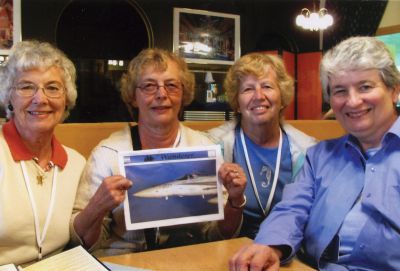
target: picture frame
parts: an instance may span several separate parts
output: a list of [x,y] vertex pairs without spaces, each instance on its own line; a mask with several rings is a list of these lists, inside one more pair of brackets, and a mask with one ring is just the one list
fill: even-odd
[[1,1],[0,8],[0,55],[8,55],[13,45],[17,42],[21,41],[21,0],[7,0]]
[[400,25],[396,25],[392,26],[378,29],[376,33],[376,38],[384,42],[392,54],[395,61],[397,67],[400,68]]
[[[395,61],[395,64],[400,71],[400,25],[394,25],[387,27],[379,28],[376,33],[376,38],[381,41],[386,45],[393,57]],[[396,105],[398,112],[400,109],[400,93]]]
[[185,59],[187,63],[212,64],[219,64],[232,65],[240,56],[240,15],[183,8],[174,8],[173,25],[173,49],[177,54]]

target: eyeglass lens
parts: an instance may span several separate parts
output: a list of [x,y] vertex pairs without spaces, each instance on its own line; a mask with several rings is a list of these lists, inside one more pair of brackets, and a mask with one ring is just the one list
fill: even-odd
[[61,84],[57,83],[53,83],[42,86],[44,87],[39,87],[38,85],[30,83],[20,83],[22,84],[17,84],[15,88],[18,95],[25,97],[31,97],[35,95],[39,89],[43,89],[44,94],[48,97],[53,98],[57,98],[62,96],[64,92],[64,88]]

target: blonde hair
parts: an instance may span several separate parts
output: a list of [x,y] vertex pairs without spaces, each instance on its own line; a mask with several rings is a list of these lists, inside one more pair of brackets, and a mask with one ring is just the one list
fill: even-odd
[[182,58],[166,50],[155,48],[150,48],[141,51],[136,57],[131,60],[128,66],[128,71],[121,77],[121,95],[122,99],[127,106],[131,114],[133,110],[132,102],[136,100],[135,93],[139,79],[143,70],[151,66],[160,71],[165,71],[168,67],[168,61],[172,61],[176,63],[180,71],[179,74],[179,78],[183,86],[183,98],[182,100],[183,106],[189,105],[192,101],[194,97],[194,93],[195,81],[193,73],[190,72],[186,63]]
[[246,75],[253,75],[257,77],[262,77],[265,73],[266,66],[270,67],[275,71],[278,85],[280,92],[281,92],[282,108],[281,112],[289,105],[293,98],[294,92],[294,85],[293,80],[286,70],[283,62],[280,57],[263,53],[251,53],[241,57],[229,70],[224,82],[224,89],[225,89],[228,101],[233,111],[237,112],[239,107],[238,100],[239,89],[241,82]]

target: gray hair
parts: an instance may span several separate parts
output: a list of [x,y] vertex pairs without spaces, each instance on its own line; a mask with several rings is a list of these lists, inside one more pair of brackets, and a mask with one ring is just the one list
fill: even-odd
[[68,116],[70,111],[75,105],[77,96],[76,83],[76,70],[74,65],[72,62],[63,52],[47,42],[32,41],[23,41],[16,44],[12,47],[11,52],[4,66],[0,70],[0,102],[5,109],[8,118],[12,117],[12,113],[7,107],[10,101],[12,87],[19,73],[33,69],[40,68],[49,68],[54,66],[61,69],[64,83],[66,90],[66,111],[65,109],[63,120]]
[[383,82],[388,88],[392,88],[400,84],[400,74],[396,66],[393,58],[384,43],[373,37],[351,37],[341,42],[326,53],[323,58],[320,65],[320,77],[325,101],[329,102],[329,94],[330,96],[329,83],[330,77],[344,71],[346,71],[377,69],[380,73]]

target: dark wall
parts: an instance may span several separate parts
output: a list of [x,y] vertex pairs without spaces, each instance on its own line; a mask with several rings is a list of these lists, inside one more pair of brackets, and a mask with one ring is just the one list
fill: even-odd
[[[130,60],[143,48],[154,46],[172,50],[173,24],[173,7],[200,9],[241,15],[241,55],[254,51],[284,50],[296,53],[320,51],[319,33],[302,30],[295,26],[295,18],[303,7],[313,10],[312,1],[293,0],[135,0],[21,0],[22,18],[22,39],[37,39],[51,42],[61,48],[75,63],[78,69],[78,102],[68,121],[75,122],[114,121],[122,121],[130,119],[119,97],[118,88],[119,77],[123,71],[104,71],[99,75],[99,60],[114,59]],[[383,14],[387,1],[356,0],[352,1],[340,0],[326,0],[326,7],[335,20],[334,25],[324,32],[323,51],[345,38],[354,35],[374,35]],[[143,25],[129,17],[125,11],[130,9],[129,6],[137,6],[147,19],[152,38],[149,42],[143,35]],[[218,67],[210,65],[199,65],[191,68],[203,70],[225,70],[229,67]]]
[[[172,27],[173,7],[189,8],[237,14],[241,15],[241,46],[243,54],[252,51],[274,49],[278,46],[302,52],[315,51],[319,50],[319,33],[306,31],[297,28],[294,23],[295,17],[304,6],[312,10],[312,1],[292,0],[174,0],[170,1],[160,0],[136,0],[135,2],[144,10],[150,21],[154,34],[154,46],[172,49]],[[335,19],[335,25],[324,33],[324,50],[329,48],[343,38],[353,35],[374,35],[383,14],[387,1],[383,0],[355,0],[351,1],[341,0],[328,0],[326,6]],[[22,0],[22,30],[23,38],[32,38],[45,40],[56,43],[56,29],[58,21],[64,9],[74,1],[68,0]],[[116,0],[88,0],[85,2],[112,3]]]

